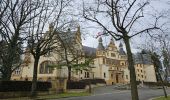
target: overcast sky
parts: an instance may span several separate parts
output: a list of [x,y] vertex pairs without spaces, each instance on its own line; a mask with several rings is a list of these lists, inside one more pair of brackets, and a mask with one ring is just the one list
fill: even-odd
[[[168,18],[166,18],[166,21],[169,21],[170,19],[170,0],[154,0],[150,3],[149,8],[146,9],[149,11],[146,11],[151,13],[154,12],[162,13],[163,11],[167,11],[167,14]],[[98,43],[98,39],[95,38],[95,37],[99,31],[100,33],[101,31],[101,30],[97,28],[88,28],[89,29],[85,29],[85,32],[83,29],[83,33],[87,34],[84,37],[86,38],[82,38],[83,45],[89,46],[92,47],[97,47]],[[143,35],[140,35],[135,37],[131,40],[132,50],[134,52],[140,51],[137,49],[138,47],[139,46],[145,42],[145,38],[147,38],[147,37]],[[104,46],[106,46],[110,40],[110,37],[101,37],[103,38],[103,42]],[[88,27],[88,25],[90,26],[97,27],[97,25],[93,23],[88,23],[86,26]],[[118,44],[122,41],[116,41],[116,45],[118,46]],[[168,24],[165,26],[170,28],[169,24]],[[162,20],[162,22],[165,22],[165,20]],[[81,26],[84,24],[79,25]],[[148,20],[150,20],[149,18]]]

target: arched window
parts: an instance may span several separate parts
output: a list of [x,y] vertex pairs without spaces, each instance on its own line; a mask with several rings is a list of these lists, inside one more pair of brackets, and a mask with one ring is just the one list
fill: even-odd
[[53,64],[52,63],[51,61],[45,61],[41,63],[39,69],[39,73],[42,74],[51,74],[53,71],[51,67],[49,65]]

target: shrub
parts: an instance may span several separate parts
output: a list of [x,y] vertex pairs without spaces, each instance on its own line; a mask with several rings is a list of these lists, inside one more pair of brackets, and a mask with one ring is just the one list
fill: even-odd
[[68,81],[67,84],[67,89],[85,89],[85,88],[87,84],[85,82],[75,81]]
[[[162,86],[162,83],[160,82],[144,82],[145,85],[152,86]],[[168,86],[169,88],[170,84],[170,83],[168,83],[164,82],[163,84],[164,86]]]
[[88,83],[93,84],[98,84],[96,83],[102,84],[106,84],[106,81],[103,79],[82,79],[84,80],[80,80],[80,82],[85,82],[86,84],[90,84]]
[[102,84],[106,84],[105,80],[103,79],[83,79],[79,81],[68,81],[67,84],[67,89],[83,89],[87,86],[85,85],[94,84],[98,84],[96,83]]
[[[32,82],[30,81],[0,81],[0,92],[5,92],[20,91],[31,91]],[[37,91],[48,91],[49,88],[51,88],[51,83],[49,82],[37,82]]]

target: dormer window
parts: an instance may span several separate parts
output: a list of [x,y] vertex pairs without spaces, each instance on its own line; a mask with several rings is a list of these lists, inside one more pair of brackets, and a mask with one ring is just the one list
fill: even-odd
[[109,47],[109,50],[113,50],[113,48],[111,47]]
[[111,53],[111,57],[116,57],[115,53]]

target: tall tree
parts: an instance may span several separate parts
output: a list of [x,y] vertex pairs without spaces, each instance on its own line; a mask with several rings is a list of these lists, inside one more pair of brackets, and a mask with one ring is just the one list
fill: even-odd
[[165,97],[166,98],[167,98],[167,94],[164,86],[163,80],[160,73],[161,65],[161,63],[159,59],[159,55],[158,55],[154,52],[150,52],[151,57],[154,67],[155,67],[155,71],[158,76],[159,77],[162,84],[163,89]]
[[[34,16],[38,12],[40,13],[37,17],[30,21],[29,25],[28,40],[28,47],[30,52],[33,56],[34,60],[34,66],[32,84],[31,96],[34,97],[36,96],[36,90],[37,84],[36,86],[37,78],[37,71],[40,57],[47,54],[53,50],[58,47],[59,40],[57,39],[58,37],[57,32],[61,31],[69,23],[67,20],[68,11],[68,7],[70,7],[70,2],[73,0],[36,0],[40,5],[39,9],[38,9],[32,14],[30,14],[30,16]],[[47,27],[50,22],[49,29],[49,31],[45,31],[47,30],[46,26]]]
[[0,72],[2,73],[2,79],[5,80],[10,80],[12,72],[17,68],[19,67],[21,63],[19,59],[17,62],[16,57],[20,55],[21,55],[21,49],[19,48],[23,42],[26,30],[25,29],[25,28],[29,21],[36,17],[39,13],[35,14],[37,15],[30,16],[31,13],[36,10],[39,6],[37,2],[34,2],[34,3],[27,0],[1,0],[0,3],[1,7],[0,8],[0,39],[5,47],[5,48],[0,50],[0,54],[2,65],[0,68]]
[[71,75],[73,68],[74,70],[75,65],[79,64],[82,60],[83,62],[83,54],[81,42],[81,37],[80,28],[79,25],[77,31],[71,31],[69,28],[67,32],[64,32],[58,33],[58,38],[60,42],[59,46],[60,47],[55,49],[56,52],[59,56],[58,64],[57,67],[67,67],[68,71],[68,81],[72,80],[71,79]]
[[146,18],[144,15],[144,8],[149,4],[149,0],[147,0],[140,2],[140,0],[97,0],[93,0],[93,1],[90,5],[90,3],[83,2],[83,17],[88,20],[92,22],[97,23],[100,27],[104,29],[105,33],[102,34],[109,34],[116,40],[124,39],[123,40],[125,44],[128,58],[128,64],[130,72],[131,93],[132,99],[133,100],[139,100],[138,95],[137,87],[135,70],[134,65],[133,57],[132,55],[130,43],[130,39],[141,33],[146,33],[156,29],[161,29],[157,26],[158,24],[157,23],[160,17],[152,20],[156,21],[153,23],[155,24],[148,24],[139,28],[138,28],[141,23],[143,24],[147,24],[142,19]]
[[163,61],[163,65],[162,72],[164,72],[164,81],[168,81],[167,78],[169,77],[170,73],[170,66],[169,68],[170,64],[169,66],[170,62],[169,63],[170,59],[170,43],[168,33],[164,32],[158,32],[160,33],[156,33],[151,35],[150,36],[147,40],[146,38],[146,41],[144,45],[144,49],[148,49],[148,51],[156,52],[161,57]]

